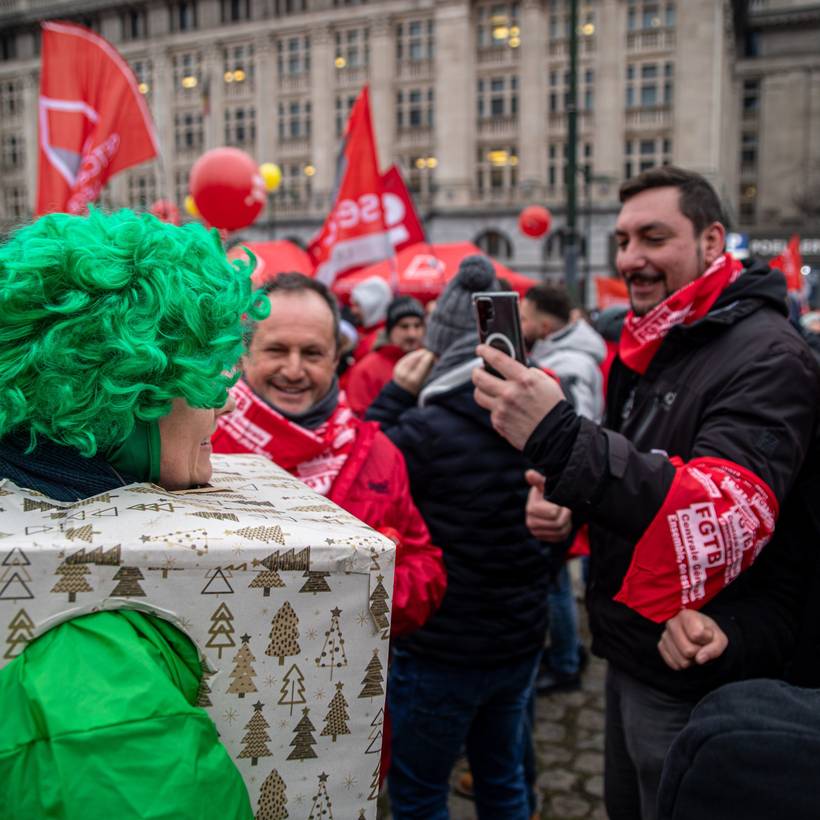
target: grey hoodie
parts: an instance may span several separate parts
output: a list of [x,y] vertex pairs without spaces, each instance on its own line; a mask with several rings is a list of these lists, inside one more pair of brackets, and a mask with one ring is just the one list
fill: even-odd
[[596,422],[600,422],[603,416],[604,403],[603,394],[603,378],[599,367],[606,357],[606,346],[602,337],[585,321],[579,320],[536,342],[528,355],[539,366],[552,370],[559,378],[567,399],[572,403],[577,413]]

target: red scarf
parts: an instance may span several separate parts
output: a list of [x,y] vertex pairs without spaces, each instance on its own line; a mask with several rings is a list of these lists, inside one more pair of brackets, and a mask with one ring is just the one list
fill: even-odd
[[256,395],[245,382],[240,380],[230,391],[237,404],[235,412],[219,417],[217,430],[212,439],[214,451],[222,453],[256,453],[265,455],[320,494],[327,496],[353,447],[357,434],[359,423],[347,405],[344,393],[340,393],[338,404],[329,419],[314,430],[307,429],[287,419]]
[[629,368],[643,375],[670,328],[680,324],[689,325],[706,316],[714,303],[727,286],[737,280],[743,269],[741,263],[727,253],[718,258],[704,274],[682,288],[673,293],[643,316],[635,316],[631,310],[626,317],[619,347],[620,358]]

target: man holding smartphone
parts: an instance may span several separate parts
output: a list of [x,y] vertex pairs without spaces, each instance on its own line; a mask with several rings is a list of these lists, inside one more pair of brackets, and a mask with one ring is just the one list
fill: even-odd
[[610,378],[604,426],[577,416],[553,380],[484,346],[476,351],[505,377],[504,382],[476,369],[473,376],[476,401],[490,411],[494,428],[526,454],[547,477],[544,497],[531,500],[527,516],[534,533],[569,509],[575,525],[590,522],[591,563],[587,599],[594,652],[609,661],[606,691],[605,800],[610,820],[655,819],[658,783],[666,752],[700,697],[725,683],[744,678],[782,675],[795,643],[813,545],[786,537],[794,501],[790,495],[815,433],[820,382],[812,355],[786,319],[785,283],[781,273],[755,263],[746,269],[725,253],[725,221],[719,199],[705,178],[680,168],[652,169],[621,185],[622,208],[616,224],[617,268],[628,284],[631,306]]

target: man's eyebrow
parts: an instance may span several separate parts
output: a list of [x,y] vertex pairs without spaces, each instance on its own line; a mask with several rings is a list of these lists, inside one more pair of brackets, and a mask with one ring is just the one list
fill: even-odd
[[[660,222],[650,222],[639,226],[636,230],[637,233],[646,233],[654,230],[671,231],[671,227],[666,223]],[[625,235],[630,232],[622,228],[618,228],[616,227],[614,231],[615,235]]]

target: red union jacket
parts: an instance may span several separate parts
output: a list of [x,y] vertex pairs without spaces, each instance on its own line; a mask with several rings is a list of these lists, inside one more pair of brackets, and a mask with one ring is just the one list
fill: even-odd
[[[446,577],[440,549],[431,544],[429,532],[410,495],[408,477],[403,456],[373,422],[365,422],[352,415],[343,394],[330,422],[336,422],[324,438],[287,421],[240,381],[231,391],[237,403],[237,411],[221,418],[212,440],[215,453],[259,453],[267,456],[353,515],[397,541],[391,632],[394,636],[406,634],[422,626],[438,607],[446,590]],[[312,468],[314,482],[300,468],[308,465],[330,465],[323,473],[318,466]],[[343,446],[334,450],[327,442],[331,439],[346,441]],[[343,465],[337,473],[332,467],[341,460]]]

